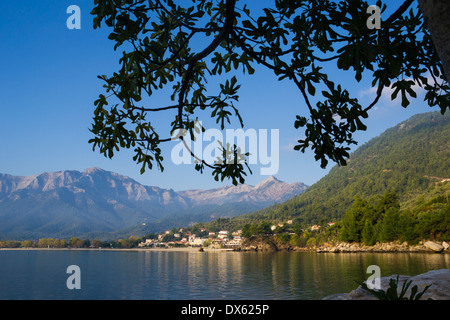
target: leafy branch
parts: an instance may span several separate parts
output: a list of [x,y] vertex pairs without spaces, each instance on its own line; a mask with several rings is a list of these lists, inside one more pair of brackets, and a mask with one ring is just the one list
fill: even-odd
[[[334,1],[328,0],[279,0],[256,15],[252,13],[247,4],[240,6],[237,0],[200,0],[187,4],[170,0],[96,0],[92,11],[94,28],[100,28],[103,22],[112,30],[108,38],[115,42],[114,49],[124,48],[120,63],[122,68],[111,76],[101,76],[108,96],[101,94],[96,102],[91,132],[95,135],[89,142],[106,156],[111,157],[122,148],[135,148],[135,161],[142,165],[142,172],[153,167],[152,162],[156,162],[159,169],[163,170],[160,144],[172,140],[159,135],[168,136],[178,129],[192,130],[192,122],[202,110],[210,110],[210,116],[223,129],[230,124],[233,113],[243,128],[243,122],[237,105],[239,98],[238,70],[253,75],[257,65],[272,71],[280,81],[290,81],[295,84],[302,99],[299,108],[302,112],[295,118],[294,127],[304,131],[305,139],[299,139],[295,151],[313,150],[316,159],[325,168],[330,160],[340,165],[346,165],[351,145],[357,144],[353,133],[366,129],[364,122],[387,88],[392,90],[391,100],[400,97],[402,107],[408,107],[417,96],[415,88],[420,87],[425,91],[425,100],[430,107],[438,106],[443,114],[450,106],[450,89],[431,37],[424,25],[422,13],[412,7],[413,0],[405,0],[383,24],[380,30],[369,30],[366,26],[368,2],[361,0]],[[327,68],[331,65],[352,74],[357,82],[369,77],[377,90],[372,102],[364,106],[343,85],[332,79]],[[203,163],[194,168],[202,173],[205,166],[213,170],[213,176],[240,181],[247,167],[226,168],[225,162],[217,171],[216,164]],[[233,75],[221,83],[219,93],[210,94],[209,79],[221,77],[222,73]],[[167,117],[157,118],[159,114],[170,114],[171,121],[164,129],[160,129]],[[377,5],[385,12],[388,7],[377,0]],[[191,152],[193,159],[200,158]]]

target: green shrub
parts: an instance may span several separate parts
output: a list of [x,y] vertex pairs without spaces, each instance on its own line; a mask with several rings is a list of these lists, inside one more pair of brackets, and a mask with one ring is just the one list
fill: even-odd
[[[412,283],[412,280],[404,282],[401,290],[399,295],[397,290],[399,281],[399,277],[397,274],[397,279],[395,280],[392,278],[390,279],[389,286],[386,291],[380,290],[369,289],[366,283],[359,283],[363,289],[367,291],[374,296],[380,300],[419,300],[426,291],[431,285],[426,286],[422,292],[418,293],[418,289],[417,284],[411,288],[411,293],[409,298],[405,296],[408,289]],[[428,300],[432,300],[430,297]]]

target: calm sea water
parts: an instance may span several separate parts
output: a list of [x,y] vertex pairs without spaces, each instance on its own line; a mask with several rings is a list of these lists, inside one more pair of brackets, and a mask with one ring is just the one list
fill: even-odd
[[[331,294],[351,291],[357,287],[356,281],[364,281],[371,275],[366,272],[369,265],[378,265],[381,269],[381,277],[396,274],[414,275],[435,269],[450,268],[450,255],[434,254],[401,253],[359,254],[324,254],[293,252],[286,253],[196,252],[155,251],[151,252],[105,251],[44,250],[40,251],[0,250],[0,300],[36,299],[45,300],[49,299],[140,300],[219,300],[223,299],[236,300],[244,299],[267,300],[315,300]],[[65,282],[72,275],[65,272],[70,265],[79,265],[81,289],[69,290]]]

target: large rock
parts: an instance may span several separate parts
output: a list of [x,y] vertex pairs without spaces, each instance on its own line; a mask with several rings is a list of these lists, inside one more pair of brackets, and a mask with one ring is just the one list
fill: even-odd
[[433,251],[436,252],[440,253],[441,252],[445,249],[444,248],[441,244],[431,241],[428,241],[424,243],[424,246]]
[[[450,300],[450,269],[443,269],[439,270],[433,270],[426,273],[414,276],[399,275],[398,292],[400,293],[404,281],[413,280],[405,296],[409,298],[411,290],[416,284],[418,288],[418,292],[422,292],[426,286],[431,285],[423,295],[420,300],[427,300],[430,298],[434,300]],[[377,300],[377,298],[372,295],[360,286],[349,293],[336,294],[325,297],[324,300]],[[386,291],[389,286],[390,279],[392,278],[396,279],[398,275],[393,275],[389,277],[381,277],[381,290]]]

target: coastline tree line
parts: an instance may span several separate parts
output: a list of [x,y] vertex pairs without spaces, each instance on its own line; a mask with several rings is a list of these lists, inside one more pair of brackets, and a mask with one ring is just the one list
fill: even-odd
[[378,242],[405,241],[409,243],[416,243],[422,239],[428,239],[445,241],[450,239],[450,208],[447,197],[442,195],[433,198],[427,201],[421,201],[415,210],[408,209],[400,210],[400,204],[398,196],[395,191],[390,191],[381,196],[376,199],[368,199],[356,198],[350,210],[346,212],[342,220],[341,231],[339,237],[340,241],[363,243],[370,246]]
[[128,248],[137,247],[139,242],[143,239],[132,236],[129,239],[125,239],[102,241],[98,239],[82,239],[75,237],[68,239],[44,238],[37,240],[25,240],[21,241],[9,240],[4,240],[0,241],[0,248]]
[[297,217],[291,225],[285,224],[272,230],[273,221],[247,221],[242,227],[242,235],[248,239],[301,247],[308,247],[336,241],[362,243],[369,246],[379,243],[398,241],[416,244],[423,240],[429,240],[450,241],[450,207],[449,196],[450,182],[444,182],[431,187],[424,193],[407,195],[400,203],[400,197],[394,189],[381,195],[365,198],[357,196],[350,209],[346,211],[341,220],[331,225],[327,224],[327,218],[322,218],[317,229],[312,231],[310,225],[306,226]]

